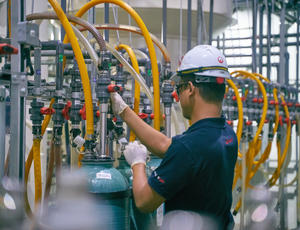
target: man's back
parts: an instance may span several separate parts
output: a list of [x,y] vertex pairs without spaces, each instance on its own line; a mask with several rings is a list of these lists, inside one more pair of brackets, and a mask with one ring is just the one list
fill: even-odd
[[152,175],[149,181],[150,186],[161,195],[166,198],[165,207],[166,212],[177,210],[188,210],[215,217],[224,225],[228,223],[230,215],[230,210],[232,199],[232,193],[231,193],[235,162],[237,157],[237,141],[236,136],[232,128],[227,125],[224,118],[209,118],[198,121],[194,124],[184,133],[173,138],[172,143],[167,152],[165,157],[160,166]]

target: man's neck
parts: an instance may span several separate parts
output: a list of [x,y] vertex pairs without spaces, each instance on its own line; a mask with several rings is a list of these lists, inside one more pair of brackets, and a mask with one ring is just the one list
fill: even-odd
[[191,115],[191,119],[190,119],[192,124],[193,124],[198,121],[207,118],[219,118],[221,115],[221,106],[220,106],[213,104],[207,104],[200,106],[194,109],[193,113]]

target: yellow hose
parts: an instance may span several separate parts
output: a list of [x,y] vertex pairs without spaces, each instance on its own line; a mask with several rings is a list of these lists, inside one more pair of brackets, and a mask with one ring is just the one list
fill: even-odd
[[[88,10],[96,5],[103,3],[111,3],[117,5],[127,11],[134,19],[142,31],[146,43],[148,48],[149,54],[151,61],[153,81],[154,101],[154,128],[159,131],[160,129],[160,101],[159,78],[159,74],[156,55],[153,43],[150,35],[149,34],[148,30],[141,18],[136,12],[133,8],[126,3],[120,0],[92,0],[84,5],[76,14],[75,16],[80,17]],[[65,36],[64,43],[67,43],[67,39]],[[70,38],[69,34],[68,37]]]
[[[283,152],[282,156],[281,157],[279,152],[278,156],[280,160],[276,170],[275,171],[272,176],[269,180],[269,185],[270,187],[276,184],[276,182],[278,179],[280,175],[281,168],[285,160],[288,150],[290,142],[291,130],[291,122],[289,118],[289,114],[287,105],[285,105],[284,108],[285,114],[288,119],[286,134],[285,146]],[[282,102],[285,103],[285,101],[283,95],[280,95]],[[280,150],[279,148],[278,152]]]
[[[32,214],[28,200],[27,191],[27,187],[29,174],[33,159],[33,147],[32,147],[25,163],[25,175],[24,179],[25,183],[25,190],[24,195],[25,205],[25,209],[28,215],[31,216],[32,216]],[[42,123],[41,136],[43,136],[48,125],[50,121],[52,115],[50,114],[48,115],[46,115],[46,116]],[[49,108],[52,108],[55,101],[55,100],[56,99],[52,98],[50,103]]]
[[91,139],[94,132],[93,112],[92,97],[90,83],[89,79],[86,65],[79,45],[69,21],[58,3],[54,0],[48,0],[51,5],[56,13],[64,28],[68,37],[70,40],[78,65],[80,72],[82,82],[85,101],[86,109],[86,126],[87,140]]
[[[238,89],[232,80],[227,80],[227,81],[231,88],[232,87],[235,93],[236,98],[237,102],[238,110],[238,118],[237,133],[238,147],[239,145],[242,134],[243,124],[243,107],[241,97],[240,97]],[[239,155],[239,157],[243,157],[241,156]]]
[[[121,44],[115,49],[119,50],[123,49],[127,52],[129,56],[133,67],[138,74],[140,74],[138,63],[136,56],[132,48],[127,45],[123,44]],[[139,113],[140,95],[140,87],[139,83],[135,80],[135,84],[134,104],[134,111],[137,115]],[[134,132],[131,129],[130,133],[130,137],[129,141],[132,142],[134,141],[136,137]]]
[[37,138],[33,140],[33,151],[34,169],[35,187],[35,208],[37,208],[39,203],[40,203],[42,195],[42,186],[41,169],[40,150],[40,142],[41,140]]

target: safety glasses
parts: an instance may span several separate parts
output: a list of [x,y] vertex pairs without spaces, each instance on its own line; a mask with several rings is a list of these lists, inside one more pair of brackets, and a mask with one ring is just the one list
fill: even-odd
[[176,92],[178,96],[179,96],[179,95],[182,90],[182,88],[188,85],[188,82],[184,82],[184,83],[177,84],[176,87]]

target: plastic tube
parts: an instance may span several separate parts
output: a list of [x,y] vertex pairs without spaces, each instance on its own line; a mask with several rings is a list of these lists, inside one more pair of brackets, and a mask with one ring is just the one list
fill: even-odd
[[[279,156],[278,156],[280,160],[276,170],[275,171],[272,176],[269,180],[268,183],[270,187],[274,186],[280,175],[281,167],[283,166],[288,150],[290,142],[291,130],[291,122],[289,118],[289,114],[287,105],[285,105],[284,108],[285,114],[288,119],[286,134],[285,145],[283,152],[280,158]],[[285,102],[284,97],[281,94],[281,99],[284,104]]]
[[[232,80],[227,80],[228,83],[230,87],[232,87],[235,93],[236,99],[237,99],[238,113],[238,117],[237,134],[238,145],[239,147],[241,136],[242,136],[243,122],[243,109],[241,97],[240,97],[238,89]],[[239,157],[242,157],[240,154]]]
[[154,128],[159,131],[160,131],[160,105],[159,74],[156,55],[152,40],[150,36],[147,28],[142,20],[135,10],[126,3],[120,0],[92,0],[84,5],[76,14],[76,16],[80,17],[93,6],[103,3],[111,3],[117,5],[127,11],[134,19],[140,28],[143,33],[144,38],[147,45],[151,61],[153,81],[154,101]]
[[40,150],[40,139],[34,139],[33,142],[33,151],[34,169],[35,187],[35,208],[37,208],[41,200],[42,194],[42,184],[41,169]]
[[77,61],[80,72],[82,82],[85,101],[86,109],[86,126],[87,140],[91,139],[94,133],[93,110],[92,99],[91,88],[89,79],[87,69],[80,47],[70,24],[68,20],[63,11],[59,5],[55,0],[48,0],[50,4],[51,4],[63,26],[70,41]]
[[[106,49],[105,41],[104,40],[102,36],[99,32],[93,25],[86,21],[81,18],[70,15],[65,15],[68,19],[70,21],[81,26],[90,32],[94,37],[99,45],[101,51],[105,51]],[[29,21],[43,19],[52,19],[59,20],[59,17],[53,12],[44,12],[42,13],[38,13],[30,14],[26,16],[26,20]]]
[[[138,62],[134,52],[133,52],[132,48],[127,45],[123,44],[121,44],[115,49],[120,50],[124,49],[127,52],[129,56],[133,67],[138,74],[140,74],[139,69]],[[134,97],[134,111],[137,115],[139,113],[140,95],[140,86],[137,80],[135,80]],[[134,141],[136,137],[134,132],[131,129],[130,133],[130,137],[129,141],[132,142]]]
[[52,178],[54,167],[54,148],[54,142],[52,138],[51,143],[49,157],[48,167],[46,175],[46,183],[44,195],[44,207],[47,204],[49,195],[50,194],[50,190],[52,182]]
[[131,73],[135,80],[136,80],[139,82],[141,89],[146,95],[150,101],[152,107],[154,110],[153,98],[152,94],[141,75],[139,75],[127,61],[122,57],[118,51],[114,49],[111,45],[107,43],[106,46],[109,51],[114,55],[123,66],[128,69],[129,72]]
[[97,54],[94,49],[88,41],[83,35],[75,26],[71,25],[74,32],[76,36],[80,41],[84,47],[87,51],[89,55],[93,61],[96,67],[97,71],[99,71],[97,67],[99,63],[99,58]]
[[[113,30],[118,30],[132,32],[141,35],[143,35],[143,33],[138,27],[127,25],[123,25],[117,24],[119,25],[109,24],[102,24],[98,25],[95,25],[96,29],[101,30],[108,30],[106,29]],[[171,61],[170,55],[168,51],[164,45],[154,34],[150,33],[151,38],[154,44],[158,47],[162,54],[165,62],[168,63],[172,62]],[[82,30],[81,28],[80,30]]]
[[[24,191],[25,209],[28,215],[31,216],[32,216],[32,214],[28,200],[27,192],[27,188],[29,173],[32,164],[33,158],[33,147],[32,147],[25,163],[25,175],[24,179],[25,185]],[[46,116],[42,123],[41,136],[43,136],[50,121],[52,115],[50,114],[48,115],[46,115]],[[49,108],[52,108],[55,101],[55,100],[53,97],[50,102]]]

